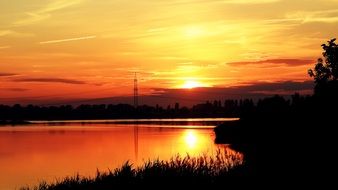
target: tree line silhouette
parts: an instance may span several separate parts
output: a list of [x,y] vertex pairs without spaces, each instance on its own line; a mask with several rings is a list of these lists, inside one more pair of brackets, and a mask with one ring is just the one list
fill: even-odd
[[224,117],[241,117],[259,112],[263,112],[270,114],[277,112],[301,112],[302,109],[306,110],[311,108],[306,105],[312,105],[317,102],[319,104],[317,96],[302,96],[297,93],[288,98],[277,95],[258,100],[256,103],[252,99],[228,100],[222,101],[218,100],[212,101],[206,101],[205,103],[197,104],[190,108],[183,106],[182,108],[177,102],[174,106],[168,105],[166,108],[158,105],[154,106],[143,105],[136,108],[128,104],[107,104],[93,105],[85,104],[75,107],[71,105],[51,106],[44,106],[30,105],[24,106],[17,104],[12,106],[6,105],[0,105],[0,120],[52,120],[87,119],[105,119],[150,118],[189,118]]
[[179,103],[174,104],[173,106],[169,105],[166,108],[158,105],[154,106],[143,105],[136,108],[128,104],[119,104],[115,105],[111,104],[107,105],[106,104],[94,105],[82,105],[75,107],[70,105],[54,106],[45,107],[43,106],[30,105],[24,106],[17,104],[12,106],[6,105],[0,105],[0,120],[38,120],[79,119],[110,119],[133,118],[186,118],[190,117],[194,118],[199,117],[239,117],[241,113],[254,108],[253,100],[247,99],[243,100],[228,100],[221,102],[220,100],[211,102],[208,101],[204,103],[195,105],[191,108],[185,107],[180,107]]

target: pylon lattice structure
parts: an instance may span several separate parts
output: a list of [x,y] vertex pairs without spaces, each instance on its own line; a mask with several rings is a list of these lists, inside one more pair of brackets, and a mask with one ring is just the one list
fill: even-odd
[[138,106],[138,83],[137,85],[138,82],[136,73],[135,72],[134,79],[134,107],[137,108]]

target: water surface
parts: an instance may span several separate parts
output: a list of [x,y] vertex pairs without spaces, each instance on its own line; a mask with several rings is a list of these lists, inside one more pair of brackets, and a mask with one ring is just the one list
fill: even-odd
[[85,176],[93,176],[97,169],[106,171],[108,168],[113,169],[123,164],[128,160],[136,165],[140,165],[146,160],[159,158],[162,159],[167,159],[178,154],[183,155],[199,155],[204,154],[209,155],[213,155],[218,148],[226,148],[226,145],[218,145],[214,144],[215,136],[213,130],[214,126],[213,123],[201,125],[174,125],[143,124],[121,124],[103,120],[104,122],[81,121],[45,123],[47,122],[38,122],[32,125],[14,127],[10,126],[0,127],[0,189],[4,190],[9,189],[17,189],[25,185],[34,185],[42,180],[53,181],[57,179],[61,179],[65,176],[71,176],[78,173]]

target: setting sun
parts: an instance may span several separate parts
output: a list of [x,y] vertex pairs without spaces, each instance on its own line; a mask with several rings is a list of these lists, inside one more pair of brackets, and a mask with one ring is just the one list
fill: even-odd
[[191,80],[188,80],[187,82],[186,80],[182,87],[188,89],[192,89],[198,87],[202,87],[203,85],[199,82]]

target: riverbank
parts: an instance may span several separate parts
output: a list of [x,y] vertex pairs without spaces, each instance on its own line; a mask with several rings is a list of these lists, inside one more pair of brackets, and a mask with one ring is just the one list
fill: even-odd
[[32,124],[31,122],[23,120],[0,120],[0,126],[3,125],[23,125]]

